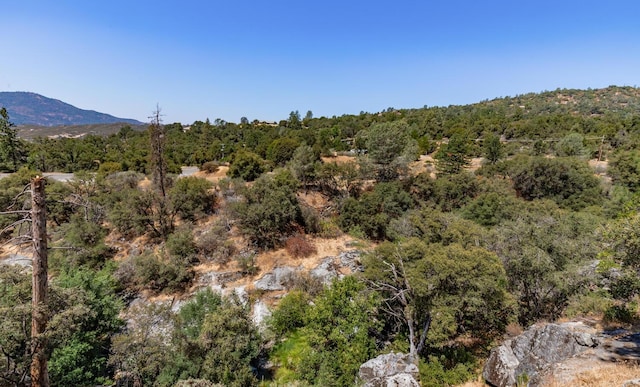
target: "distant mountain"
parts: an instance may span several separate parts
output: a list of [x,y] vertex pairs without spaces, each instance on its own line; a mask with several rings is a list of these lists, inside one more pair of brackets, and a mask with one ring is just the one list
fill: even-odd
[[59,100],[48,98],[38,94],[30,92],[0,92],[0,107],[5,107],[9,113],[10,121],[17,125],[35,125],[48,127],[66,125],[108,124],[115,123],[125,123],[135,125],[143,124],[136,120],[115,117],[111,115],[90,110],[86,110],[80,109]]

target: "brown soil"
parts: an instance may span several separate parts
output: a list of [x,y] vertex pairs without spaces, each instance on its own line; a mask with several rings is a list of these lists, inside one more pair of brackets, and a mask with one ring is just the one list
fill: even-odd
[[212,183],[216,184],[222,179],[226,177],[229,169],[229,167],[225,165],[221,165],[223,166],[219,166],[218,170],[216,172],[212,173],[207,173],[204,171],[200,171],[196,172],[193,176],[204,178],[209,181],[214,182]]
[[314,191],[309,191],[305,192],[299,192],[296,197],[303,203],[310,207],[314,208],[316,211],[320,212],[327,208],[330,204],[329,198],[321,193]]
[[330,163],[334,162],[338,164],[343,164],[347,163],[354,162],[356,161],[356,157],[352,156],[341,155],[337,155],[335,156],[323,157],[321,158],[324,163]]

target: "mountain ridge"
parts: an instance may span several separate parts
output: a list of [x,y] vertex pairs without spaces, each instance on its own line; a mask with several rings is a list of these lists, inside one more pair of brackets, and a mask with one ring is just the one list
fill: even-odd
[[24,125],[34,125],[47,127],[67,125],[77,125],[123,123],[137,125],[144,124],[134,119],[122,118],[92,110],[81,109],[60,100],[47,97],[33,92],[21,91],[14,92],[0,91],[0,106],[5,107],[10,117],[11,122],[19,126]]

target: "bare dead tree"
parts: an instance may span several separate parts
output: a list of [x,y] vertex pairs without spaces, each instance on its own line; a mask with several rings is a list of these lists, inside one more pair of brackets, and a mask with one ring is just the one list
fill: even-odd
[[33,254],[32,283],[32,316],[31,343],[33,356],[31,366],[31,379],[33,387],[49,387],[46,351],[46,341],[43,337],[48,321],[47,297],[48,293],[48,265],[46,219],[45,184],[46,180],[41,177],[35,177],[31,182],[31,189],[32,207],[31,211]]
[[[20,214],[24,216],[3,229],[0,234],[10,231],[18,234],[8,241],[20,244],[31,242],[33,249],[32,274],[32,311],[30,355],[32,356],[30,369],[31,381],[31,387],[49,387],[46,349],[47,343],[44,335],[49,317],[47,304],[48,292],[48,257],[46,215],[45,178],[37,176],[31,180],[30,189],[25,188],[14,200],[8,211],[0,212],[0,215],[13,215]],[[21,197],[29,193],[31,194],[31,209],[13,209]],[[23,233],[21,228],[30,222],[31,226],[30,233]]]
[[149,128],[150,141],[151,145],[151,156],[152,182],[154,186],[160,193],[163,198],[166,198],[167,168],[167,164],[164,155],[165,142],[164,131],[161,119],[160,109],[158,105],[150,118],[151,120]]
[[154,212],[155,218],[153,228],[161,236],[166,237],[171,231],[173,226],[173,222],[170,218],[167,194],[169,182],[167,168],[168,170],[166,159],[164,153],[166,139],[161,120],[160,108],[158,106],[150,118],[151,122],[149,127],[149,131],[151,148],[151,157],[152,179],[153,186],[158,196],[154,201]]

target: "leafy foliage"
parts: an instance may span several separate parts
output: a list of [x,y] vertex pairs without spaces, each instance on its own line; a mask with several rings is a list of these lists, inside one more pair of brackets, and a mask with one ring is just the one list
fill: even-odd
[[240,178],[246,181],[252,181],[258,178],[265,170],[263,161],[258,154],[248,152],[238,152],[235,156],[228,170],[228,175],[233,178]]
[[506,290],[507,281],[504,269],[496,255],[483,248],[464,246],[455,243],[444,246],[425,243],[416,239],[411,239],[395,244],[387,242],[381,245],[364,260],[365,269],[364,276],[374,289],[379,289],[385,300],[387,317],[397,329],[409,338],[413,351],[420,353],[424,346],[443,347],[461,335],[471,334],[475,337],[488,340],[500,333],[509,321],[512,310],[510,298]]
[[117,379],[118,383],[142,385],[153,385],[155,381],[168,363],[172,362],[172,354],[170,342],[175,323],[173,314],[167,306],[151,303],[144,306],[140,305],[130,309],[131,326],[128,330],[114,336],[109,363],[119,371]]
[[437,161],[437,167],[439,172],[443,174],[456,174],[461,172],[463,168],[469,164],[469,157],[471,150],[471,144],[468,133],[461,130],[454,132],[454,133],[446,144],[442,144],[435,157]]
[[387,227],[391,219],[398,218],[408,209],[413,205],[413,201],[411,197],[402,187],[399,183],[392,182],[378,183],[371,192],[366,192],[358,199],[352,198],[348,198],[343,202],[338,221],[339,225],[343,230],[348,231],[353,228],[358,228],[369,238],[377,240],[381,240],[387,238]]
[[274,332],[279,335],[283,335],[292,331],[305,325],[305,320],[307,313],[310,308],[310,298],[308,294],[304,292],[295,290],[288,293],[280,302],[277,309],[272,314],[269,325]]
[[3,106],[0,110],[0,166],[4,171],[15,172],[25,160],[26,156],[23,142],[18,138],[17,131],[14,124],[9,121],[9,116],[7,111]]
[[57,282],[63,289],[78,289],[84,292],[83,302],[87,309],[74,325],[74,329],[68,332],[68,336],[58,341],[49,361],[50,379],[54,385],[83,385],[106,384],[110,379],[112,370],[107,365],[112,335],[116,334],[124,325],[119,315],[123,303],[115,293],[116,286],[112,274],[112,267],[107,267],[97,272],[87,269],[74,269],[61,275]]
[[499,137],[492,133],[484,138],[483,146],[484,156],[489,163],[494,164],[498,161],[503,157],[504,151],[502,144]]
[[608,173],[611,175],[612,179],[615,183],[626,187],[633,192],[637,192],[640,187],[640,151],[633,150],[631,151],[620,151],[613,157],[610,164]]
[[546,198],[552,199],[561,206],[576,209],[583,208],[587,206],[600,204],[603,198],[600,183],[586,163],[580,160],[571,158],[560,158],[552,159],[537,157],[526,158],[514,160],[511,172],[514,187],[518,194],[527,200]]
[[329,386],[348,386],[352,385],[359,366],[374,355],[377,347],[375,339],[381,327],[381,322],[377,317],[377,308],[378,302],[375,294],[366,291],[363,285],[351,276],[340,281],[336,281],[314,300],[314,307],[309,310],[305,326],[305,331],[310,349],[302,357],[301,362],[297,366],[297,371],[301,379],[311,383]]
[[278,246],[283,242],[285,237],[293,233],[302,222],[300,218],[300,208],[295,193],[298,183],[288,170],[280,170],[273,175],[263,176],[259,179],[255,183],[245,194],[245,202],[239,203],[236,209],[239,219],[240,226],[244,232],[257,246],[262,248]]
[[492,248],[502,260],[509,279],[509,288],[519,300],[519,319],[522,326],[542,318],[551,319],[557,318],[567,304],[569,298],[581,289],[584,279],[575,268],[582,263],[595,259],[600,244],[594,236],[595,229],[602,220],[592,215],[554,210],[552,206],[545,208],[542,204],[530,209],[531,213],[511,222],[505,222],[497,231],[497,238]]
[[365,143],[369,156],[375,165],[376,174],[376,178],[381,181],[391,181],[406,172],[408,162],[414,159],[417,153],[417,146],[410,139],[406,123],[399,121],[390,123],[378,123],[371,126],[363,135],[365,139]]
[[216,201],[216,195],[211,191],[213,184],[207,180],[199,177],[188,176],[176,180],[172,188],[168,192],[171,208],[171,212],[176,214],[185,220],[192,221],[201,217],[206,214],[212,214]]

